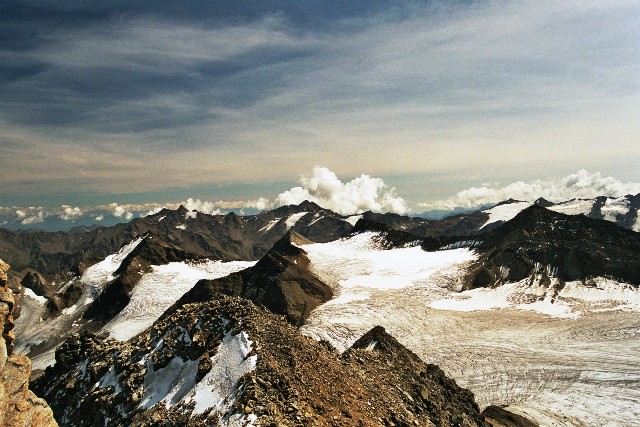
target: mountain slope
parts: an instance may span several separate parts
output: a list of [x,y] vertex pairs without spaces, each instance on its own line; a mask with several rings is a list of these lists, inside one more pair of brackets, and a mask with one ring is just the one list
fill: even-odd
[[320,280],[308,270],[309,261],[304,250],[300,249],[296,244],[313,243],[291,230],[270,249],[254,266],[220,279],[200,281],[176,303],[175,308],[187,303],[206,301],[213,298],[220,292],[229,295],[242,296],[251,300],[257,304],[264,306],[274,313],[285,315],[288,321],[295,325],[301,325],[313,309],[332,298],[332,289]]
[[611,278],[640,287],[640,234],[618,226],[610,222],[593,219],[580,215],[564,215],[533,204],[521,212],[513,219],[477,239],[479,243],[474,246],[483,254],[479,261],[479,267],[473,272],[470,287],[491,286],[509,281],[513,282],[521,280],[533,274],[548,270],[551,275],[565,281],[586,280],[597,277]]
[[640,194],[615,198],[602,196],[591,199],[573,199],[558,203],[554,203],[541,198],[532,203],[509,199],[481,212],[489,215],[489,219],[481,226],[479,230],[489,231],[502,223],[514,218],[518,213],[532,205],[540,206],[556,212],[571,215],[583,215],[595,219],[603,219],[634,231],[640,231],[640,216],[638,212],[640,208]]
[[323,426],[346,425],[381,426],[400,425],[479,426],[485,424],[471,393],[460,388],[434,365],[427,365],[379,328],[373,330],[342,356],[326,345],[302,336],[280,317],[258,308],[246,300],[221,296],[218,300],[185,306],[129,343],[101,340],[91,335],[75,336],[56,352],[57,364],[35,383],[36,389],[51,400],[56,415],[65,426],[92,426],[106,423],[134,426],[233,425],[308,425]]

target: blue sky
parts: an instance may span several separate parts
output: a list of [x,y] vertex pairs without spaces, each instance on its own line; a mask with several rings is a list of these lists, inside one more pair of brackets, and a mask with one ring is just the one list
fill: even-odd
[[469,187],[566,177],[583,169],[627,183],[640,183],[640,5],[637,1],[432,1],[428,2],[330,1],[201,1],[197,2],[127,1],[2,1],[0,10],[0,206],[81,206],[115,203],[180,201],[192,197],[204,200],[254,201],[261,197],[273,200],[318,166],[326,167],[346,183],[364,174],[382,179],[415,212],[420,203],[445,199]]

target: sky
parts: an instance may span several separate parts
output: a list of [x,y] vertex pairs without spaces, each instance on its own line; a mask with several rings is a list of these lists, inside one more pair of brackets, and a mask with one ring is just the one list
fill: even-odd
[[[89,1],[4,1],[0,5],[0,216],[35,224],[49,215],[73,222],[89,212],[116,212],[114,206],[129,206],[118,219],[192,199],[213,209],[271,207],[307,196],[345,213],[370,208],[403,213],[470,206],[497,197],[526,191],[566,196],[639,189],[640,178],[640,2],[623,0],[547,1],[272,1]],[[571,185],[573,177],[591,184],[591,193]]]

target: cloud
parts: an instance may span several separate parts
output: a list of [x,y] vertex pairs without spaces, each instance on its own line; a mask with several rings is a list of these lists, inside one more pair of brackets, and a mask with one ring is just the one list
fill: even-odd
[[113,216],[119,218],[125,217],[123,218],[128,221],[132,219],[135,215],[129,211],[122,206],[117,205],[116,203],[111,203],[113,204],[109,205],[113,207]]
[[344,184],[332,171],[325,167],[315,166],[310,174],[302,176],[300,180],[302,186],[293,188],[278,195],[275,204],[279,206],[293,204],[298,204],[305,200],[312,201],[323,207],[344,215],[356,214],[369,210],[378,212],[383,211],[389,211],[401,214],[407,213],[409,210],[404,200],[395,194],[395,188],[388,188],[382,179],[363,174]]
[[185,208],[186,208],[190,211],[196,211],[207,214],[212,215],[217,215],[222,213],[214,203],[208,201],[204,201],[204,202],[199,199],[195,200],[193,198],[189,198],[184,204]]
[[[24,192],[27,186],[89,190],[116,193],[224,182],[273,182],[320,164],[353,176],[363,170],[375,175],[484,169],[485,174],[515,181],[514,171],[543,161],[558,175],[571,162],[570,168],[597,168],[640,156],[637,121],[639,81],[637,47],[638,1],[527,2],[520,1],[437,2],[408,2],[363,13],[370,2],[326,5],[322,2],[282,2],[282,13],[270,2],[250,8],[238,6],[227,22],[224,12],[233,2],[200,2],[186,12],[165,5],[128,13],[134,2],[68,8],[32,3],[33,16],[8,11],[0,28],[0,43],[17,43],[22,46],[0,48],[0,117],[0,167],[16,192]],[[235,167],[240,157],[244,167]],[[183,174],[187,165],[193,173]]]
[[94,218],[96,222],[97,221],[101,221],[104,220],[104,215],[101,214],[99,215]]
[[41,210],[34,215],[26,217],[22,219],[21,224],[26,225],[30,225],[44,222],[45,216],[44,212]]
[[60,218],[66,221],[70,221],[74,220],[83,216],[84,214],[80,208],[76,207],[72,208],[71,206],[63,205],[62,207],[63,211],[61,215],[60,214]]
[[590,172],[583,169],[575,173],[561,178],[554,178],[529,182],[518,181],[501,187],[497,185],[487,184],[478,187],[474,187],[461,191],[454,196],[446,199],[419,203],[418,206],[430,210],[452,210],[456,208],[473,209],[484,205],[497,203],[511,198],[526,201],[533,201],[541,197],[554,202],[560,202],[575,198],[590,198],[601,196],[619,197],[630,194],[640,194],[640,183],[634,182],[624,182],[612,177],[605,177],[599,172]]

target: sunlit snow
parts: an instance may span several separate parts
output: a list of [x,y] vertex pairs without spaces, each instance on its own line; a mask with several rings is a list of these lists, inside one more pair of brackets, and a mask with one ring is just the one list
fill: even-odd
[[291,215],[285,222],[285,224],[287,228],[287,230],[291,229],[301,218],[307,214],[307,212],[301,212]]
[[[587,286],[579,282],[568,282],[562,289],[540,285],[541,281],[511,283],[499,288],[456,292],[468,258],[473,259],[475,253],[467,249],[457,249],[448,255],[436,252],[417,255],[411,248],[380,251],[371,235],[362,234],[350,239],[323,244],[300,245],[307,251],[313,272],[334,288],[335,298],[312,311],[301,331],[317,340],[326,339],[342,352],[374,326],[379,325],[427,362],[439,365],[461,385],[473,391],[480,405],[507,405],[516,412],[530,416],[544,426],[628,426],[640,417],[640,362],[636,356],[640,351],[640,294],[636,288],[602,278],[589,281]],[[419,265],[425,266],[425,274],[419,278]],[[405,253],[407,258],[395,257],[396,253]],[[433,265],[433,273],[429,274],[428,264]],[[438,267],[437,256],[444,256]]]
[[[252,344],[245,332],[234,335],[230,332],[225,336],[216,353],[211,359],[212,369],[196,384],[196,376],[200,359],[192,360],[184,360],[177,356],[172,359],[166,367],[153,371],[150,354],[146,357],[147,372],[144,379],[144,396],[139,406],[149,408],[162,401],[168,408],[181,402],[187,404],[193,402],[195,406],[192,414],[201,414],[211,408],[223,414],[232,407],[238,391],[236,385],[240,378],[255,369],[258,356],[247,357],[251,350]],[[219,420],[221,425],[228,426],[240,421],[231,417],[223,417]]]
[[364,217],[362,216],[364,215],[353,215],[348,217],[344,220],[353,226],[357,223],[357,221]]
[[610,221],[616,221],[618,215],[623,216],[628,212],[630,208],[629,201],[624,197],[614,199],[607,199],[604,206],[601,209],[602,214],[604,215],[604,219]]
[[559,213],[570,215],[588,215],[591,211],[595,202],[593,199],[577,199],[557,204],[548,208]]
[[508,221],[515,217],[518,213],[532,205],[528,202],[515,202],[500,205],[483,211],[485,213],[489,214],[489,218],[481,228],[483,228],[490,224],[500,221]]
[[[50,320],[44,321],[40,318],[43,312],[42,304],[27,294],[25,301],[25,312],[17,319],[16,324],[18,336],[16,351],[22,354],[27,354],[35,347],[47,342],[53,336],[62,335],[72,329],[75,323],[82,315],[87,308],[102,292],[106,284],[115,279],[115,273],[125,259],[145,237],[139,237],[123,247],[116,253],[107,257],[102,261],[87,268],[79,279],[74,279],[67,283],[64,288],[70,286],[76,281],[80,281],[83,286],[83,291],[76,304],[63,310],[62,314]],[[32,358],[32,365],[34,369],[43,369],[55,363],[55,348],[50,348]]]
[[271,221],[266,225],[259,230],[265,232],[265,233],[272,229],[281,219],[282,218],[275,218],[275,219]]
[[629,285],[602,278],[593,279],[591,287],[578,282],[568,282],[556,295],[553,289],[556,279],[548,286],[542,286],[538,284],[530,285],[528,279],[515,283],[509,283],[497,288],[481,288],[454,294],[446,298],[437,300],[430,303],[430,307],[443,310],[468,311],[487,310],[505,308],[534,311],[552,316],[574,318],[580,316],[585,311],[596,311],[630,309],[640,311],[640,290]]
[[153,271],[142,276],[132,293],[130,302],[105,328],[113,338],[124,341],[136,335],[152,325],[158,317],[201,279],[215,279],[252,266],[255,262],[236,261],[232,262],[209,261],[195,263],[183,262],[175,262],[158,266],[152,266]]

